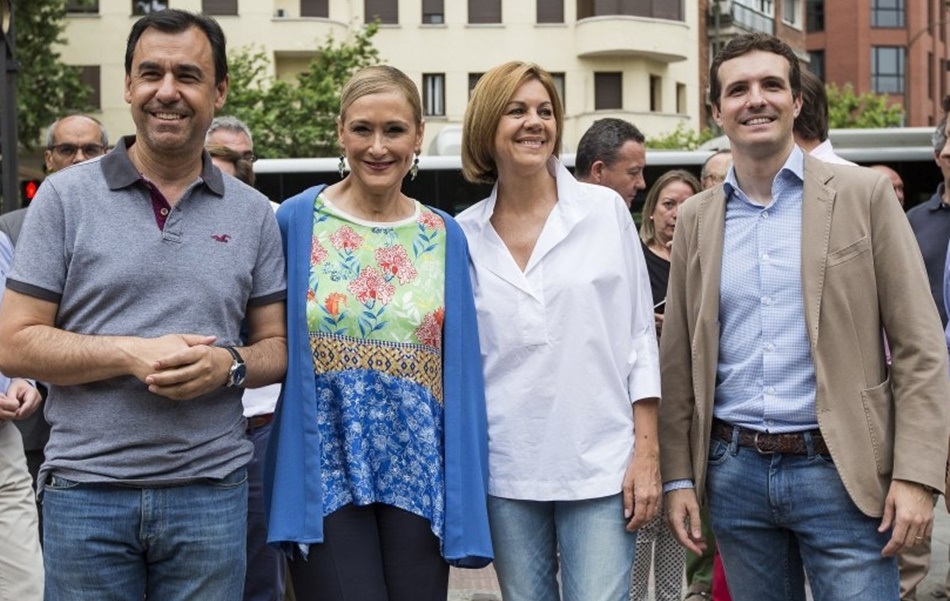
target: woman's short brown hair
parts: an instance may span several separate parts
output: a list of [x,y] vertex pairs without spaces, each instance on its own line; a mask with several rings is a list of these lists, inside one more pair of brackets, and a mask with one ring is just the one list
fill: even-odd
[[553,154],[559,156],[561,145],[564,115],[562,102],[553,79],[549,73],[536,64],[517,61],[511,61],[498,66],[485,73],[479,80],[473,91],[464,116],[462,146],[461,151],[463,175],[471,183],[494,183],[497,178],[497,168],[494,157],[494,139],[498,126],[507,104],[520,86],[530,80],[537,80],[543,85],[551,99],[556,125],[556,135]]

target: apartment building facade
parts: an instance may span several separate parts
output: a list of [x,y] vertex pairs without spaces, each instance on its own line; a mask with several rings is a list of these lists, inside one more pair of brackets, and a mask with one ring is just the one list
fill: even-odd
[[348,39],[353,30],[376,18],[382,23],[373,41],[384,63],[399,67],[416,81],[423,96],[427,125],[424,153],[449,154],[457,153],[458,133],[471,88],[484,71],[512,59],[536,62],[555,75],[566,107],[565,148],[569,152],[592,121],[604,117],[620,117],[634,122],[650,136],[672,132],[681,122],[691,129],[698,128],[705,91],[700,84],[699,47],[699,0],[100,0],[92,2],[70,1],[62,60],[82,68],[84,80],[95,90],[93,101],[113,137],[135,131],[123,95],[125,39],[133,21],[147,11],[170,7],[213,15],[227,34],[230,49],[254,45],[272,59],[272,75],[286,79],[301,71],[314,55],[316,48],[331,35],[338,41]]
[[950,20],[950,8],[945,0],[806,0],[807,44],[813,69],[824,81],[841,86],[850,82],[858,93],[871,92],[887,94],[892,102],[901,104],[905,110],[905,126],[930,126],[941,119],[940,99],[949,92],[947,80]]

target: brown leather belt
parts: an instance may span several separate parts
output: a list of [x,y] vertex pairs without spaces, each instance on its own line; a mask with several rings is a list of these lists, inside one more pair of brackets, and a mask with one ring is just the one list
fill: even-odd
[[[808,446],[804,436],[805,432],[801,432],[778,434],[765,433],[739,427],[738,446],[755,448],[760,454],[769,454],[778,453],[783,454],[808,455]],[[727,442],[731,442],[733,438],[733,431],[735,427],[721,420],[714,420],[712,430],[712,437]],[[818,454],[829,454],[827,446],[819,430],[811,430],[807,432],[811,435],[814,452]]]
[[252,416],[247,418],[246,423],[246,431],[248,432],[265,426],[269,424],[274,420],[274,413],[265,414]]

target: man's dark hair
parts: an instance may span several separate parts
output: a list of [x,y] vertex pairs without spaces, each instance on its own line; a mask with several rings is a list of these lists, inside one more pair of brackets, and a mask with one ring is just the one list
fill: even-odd
[[769,52],[783,57],[789,62],[789,81],[793,97],[798,97],[801,93],[801,70],[798,58],[791,47],[780,39],[774,36],[761,33],[749,33],[732,38],[715,57],[711,65],[709,74],[710,90],[710,99],[717,109],[720,108],[720,100],[722,92],[721,83],[718,76],[719,69],[724,62],[744,55],[753,51]]
[[225,36],[219,24],[212,18],[202,15],[175,9],[165,9],[160,11],[150,12],[138,20],[133,26],[128,38],[125,59],[125,69],[126,75],[131,75],[132,62],[134,49],[142,34],[148,29],[153,28],[164,33],[174,34],[183,32],[192,27],[197,27],[205,34],[212,48],[215,73],[215,85],[220,84],[228,74],[228,68]]
[[801,80],[802,106],[799,114],[794,121],[793,131],[801,138],[809,141],[816,140],[823,142],[828,139],[828,102],[827,93],[823,82],[814,74],[807,70],[801,72]]
[[575,160],[575,176],[580,177],[588,177],[593,163],[599,160],[609,166],[617,160],[620,150],[626,142],[632,140],[642,145],[645,141],[645,135],[634,125],[624,120],[615,118],[604,118],[594,122],[583,135],[579,142]]

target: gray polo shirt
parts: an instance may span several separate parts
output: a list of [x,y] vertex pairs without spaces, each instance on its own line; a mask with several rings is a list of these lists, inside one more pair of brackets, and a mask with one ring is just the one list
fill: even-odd
[[[282,301],[286,295],[285,268],[279,231],[271,207],[262,194],[215,169],[205,152],[202,173],[169,212],[153,206],[150,190],[130,161],[126,149],[136,142],[133,136],[123,138],[111,153],[52,174],[41,186],[24,223],[7,288],[58,304],[56,327],[82,334],[158,337],[172,332],[215,335],[219,345],[238,345],[246,307]],[[245,440],[240,390],[223,388],[189,401],[175,401],[150,393],[145,385],[134,377],[120,377],[77,386],[51,386],[44,413],[52,428],[40,482],[50,473],[81,482],[108,482],[135,485],[171,485],[206,478],[221,478],[248,462],[253,446]],[[165,220],[163,229],[158,226],[159,212]]]

